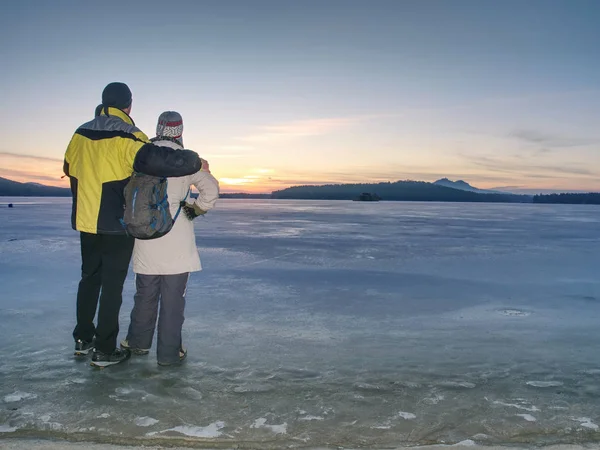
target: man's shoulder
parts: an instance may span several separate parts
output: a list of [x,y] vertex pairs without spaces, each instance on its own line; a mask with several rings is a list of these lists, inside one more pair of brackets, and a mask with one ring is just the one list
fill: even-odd
[[76,131],[76,133],[86,135],[95,135],[107,137],[130,137],[143,142],[149,142],[148,137],[136,126],[128,123],[117,117],[113,116],[107,116],[101,115],[88,122],[81,125]]

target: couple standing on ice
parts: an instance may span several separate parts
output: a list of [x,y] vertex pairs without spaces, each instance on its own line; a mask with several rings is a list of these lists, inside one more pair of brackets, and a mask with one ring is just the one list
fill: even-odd
[[[182,327],[184,319],[185,297],[189,273],[201,270],[199,255],[196,247],[193,220],[213,208],[219,196],[219,182],[210,174],[208,162],[199,158],[196,153],[183,147],[183,122],[180,113],[169,111],[160,114],[156,130],[156,137],[151,140],[137,128],[131,116],[132,95],[128,86],[122,83],[109,83],[102,92],[102,104],[96,108],[96,117],[76,130],[65,153],[64,172],[69,178],[73,197],[72,227],[80,233],[82,264],[80,281],[77,294],[77,323],[73,332],[76,356],[84,356],[92,352],[92,366],[104,367],[125,361],[132,354],[147,354],[151,346],[158,318],[157,359],[159,365],[177,364],[184,360],[187,353],[182,344]],[[122,224],[125,200],[124,190],[133,171],[159,177],[168,177],[167,193],[171,215],[175,218],[181,207],[172,229],[162,237],[150,240],[138,240],[127,235]],[[127,337],[117,346],[122,291],[132,256],[136,282],[136,293]],[[192,204],[188,194],[192,185],[199,190],[199,197]],[[93,323],[98,310],[97,327]]]

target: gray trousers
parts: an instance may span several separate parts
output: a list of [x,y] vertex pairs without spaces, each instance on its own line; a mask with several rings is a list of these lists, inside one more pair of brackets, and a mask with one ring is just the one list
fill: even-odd
[[136,291],[127,338],[130,348],[148,349],[151,348],[158,315],[157,360],[161,363],[172,364],[180,361],[179,351],[182,347],[182,326],[184,321],[185,297],[189,272],[175,275],[136,275]]

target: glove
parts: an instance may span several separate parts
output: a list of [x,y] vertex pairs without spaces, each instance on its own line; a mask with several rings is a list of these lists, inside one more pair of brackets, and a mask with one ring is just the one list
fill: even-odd
[[189,204],[185,201],[181,201],[180,204],[182,210],[186,217],[190,220],[192,220],[201,215],[205,215],[207,211],[205,211],[199,208],[198,205],[194,204]]
[[210,171],[209,162],[201,158],[201,171],[208,172],[206,173],[211,173]]

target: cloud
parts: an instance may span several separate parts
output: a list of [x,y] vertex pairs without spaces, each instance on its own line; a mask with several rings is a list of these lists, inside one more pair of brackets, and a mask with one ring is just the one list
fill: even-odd
[[234,178],[232,177],[221,177],[220,179],[219,177],[219,182],[224,184],[227,185],[241,185],[255,182],[256,180],[251,178],[245,177]]
[[59,178],[52,176],[31,172],[13,169],[8,169],[0,168],[0,177],[6,178],[14,181],[23,182],[46,182],[46,184],[49,182],[55,185],[62,185],[65,183],[61,183]]
[[0,151],[0,157],[4,156],[14,158],[24,159],[28,159],[47,162],[57,162],[61,164],[63,163],[63,159],[37,156],[33,155],[29,155],[14,153],[12,152]]
[[514,96],[494,97],[490,97],[483,99],[483,103],[498,104],[525,103],[531,103],[538,104],[544,101],[557,101],[564,102],[565,99],[582,98],[588,99],[591,97],[600,95],[600,89],[587,89],[585,90],[574,90],[560,91],[540,92],[532,94]]
[[593,189],[583,190],[572,189],[536,188],[515,187],[507,186],[500,187],[496,187],[491,189],[495,190],[520,194],[525,194],[532,195],[541,194],[564,193],[587,193],[593,191],[598,191]]
[[0,176],[20,182],[38,182],[44,184],[49,184],[63,186],[67,184],[65,180],[61,180],[63,163],[62,159],[21,154],[10,152],[0,151]]
[[495,172],[525,176],[535,178],[564,178],[564,175],[576,175],[586,177],[598,177],[597,173],[589,169],[573,165],[563,164],[559,165],[530,163],[523,161],[516,162],[507,160],[502,160],[486,156],[461,155],[475,165],[486,169]]
[[552,149],[559,148],[567,148],[594,144],[599,141],[597,139],[583,138],[566,137],[529,129],[518,129],[511,132],[509,136],[526,143],[541,146],[540,151],[543,152],[548,152]]
[[230,151],[237,151],[254,150],[254,147],[250,146],[236,145],[225,145],[227,146],[223,146],[219,147],[223,150]]
[[510,186],[498,186],[491,189],[496,190],[505,190],[507,191],[513,189],[524,189],[525,187],[521,185],[514,185]]
[[206,160],[213,159],[231,159],[235,158],[244,157],[248,155],[239,154],[225,153],[226,154],[216,153],[204,153],[200,156]]
[[237,139],[252,142],[262,142],[275,141],[293,138],[297,138],[322,135],[330,133],[334,131],[352,126],[376,116],[364,116],[360,117],[334,118],[327,118],[303,120],[262,127],[261,132]]

